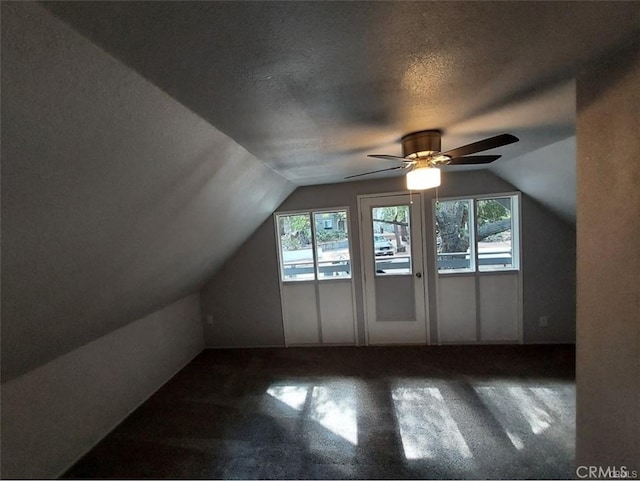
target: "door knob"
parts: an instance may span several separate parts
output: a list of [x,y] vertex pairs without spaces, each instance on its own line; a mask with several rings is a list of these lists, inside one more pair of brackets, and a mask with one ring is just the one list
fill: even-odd
[[417,278],[421,278],[422,276],[423,275],[419,272],[418,272],[415,274]]

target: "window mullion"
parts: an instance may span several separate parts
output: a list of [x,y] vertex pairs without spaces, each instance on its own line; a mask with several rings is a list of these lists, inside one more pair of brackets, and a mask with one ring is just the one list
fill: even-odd
[[319,267],[318,263],[317,242],[315,224],[315,219],[313,211],[308,213],[309,219],[310,220],[311,234],[312,255],[314,270],[314,280],[317,281],[319,280]]
[[473,263],[474,261],[473,271],[477,273],[479,270],[479,258],[478,235],[478,225],[477,221],[478,217],[477,212],[477,199],[471,199],[472,204],[472,208],[470,210],[470,215],[473,217],[470,220],[473,227],[471,230],[472,239],[470,239],[470,245],[473,250]]

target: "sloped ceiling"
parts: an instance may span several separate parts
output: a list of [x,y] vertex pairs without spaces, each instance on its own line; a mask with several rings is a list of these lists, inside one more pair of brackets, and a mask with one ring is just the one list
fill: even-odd
[[491,170],[523,192],[536,199],[543,205],[570,224],[576,225],[576,190],[577,186],[576,171],[576,137],[571,137],[505,162],[496,163]]
[[442,128],[444,149],[507,131],[519,136],[522,141],[499,150],[504,156],[494,168],[508,177],[507,162],[535,161],[537,151],[573,136],[575,101],[571,81],[579,71],[621,45],[638,39],[640,2],[106,2],[2,2],[2,235],[3,239],[2,372],[5,381],[195,290],[296,186],[342,181],[346,175],[390,166],[365,157],[367,153],[400,154],[399,137],[411,131]]
[[[521,138],[521,142],[499,150],[507,159],[517,157],[573,135],[575,95],[571,89],[557,87],[571,80],[584,66],[634,37],[637,41],[640,27],[640,2],[414,2],[392,1],[370,2],[237,2],[46,2],[47,8],[214,125],[297,185],[340,182],[348,175],[389,166],[389,162],[367,159],[364,153],[400,154],[399,137],[409,132],[427,129],[443,129],[443,148],[451,148],[507,130]],[[549,109],[540,108],[541,102],[556,99]]]
[[74,31],[35,3],[2,3],[2,373],[4,382],[196,290],[292,190],[295,186],[214,127]]

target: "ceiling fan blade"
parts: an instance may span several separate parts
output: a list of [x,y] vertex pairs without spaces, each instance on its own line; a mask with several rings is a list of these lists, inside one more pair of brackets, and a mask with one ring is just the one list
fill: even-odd
[[399,161],[407,163],[416,163],[413,160],[404,158],[404,157],[397,156],[382,154],[371,154],[366,156],[376,158],[388,160]]
[[492,137],[444,152],[442,154],[455,158],[484,151],[503,146],[519,141],[518,138],[510,134],[503,134]]
[[398,166],[379,170],[368,172],[365,173],[352,175],[345,177],[345,179],[348,179],[363,176],[377,173],[382,172],[400,169],[404,169],[408,167],[403,165],[404,166]]
[[485,164],[490,163],[500,158],[500,155],[484,155],[482,156],[456,157],[452,159],[445,165],[462,165]]

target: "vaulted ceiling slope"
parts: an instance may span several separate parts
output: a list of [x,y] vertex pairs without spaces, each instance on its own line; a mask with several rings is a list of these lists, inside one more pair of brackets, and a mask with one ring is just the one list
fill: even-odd
[[30,2],[2,3],[2,378],[4,382],[196,290],[278,205],[295,186],[207,122],[69,27],[40,5]]
[[506,162],[499,163],[490,170],[509,182],[521,191],[536,199],[548,209],[570,224],[576,225],[576,191],[577,187],[576,168],[576,138],[573,136]]
[[365,158],[367,153],[400,154],[399,136],[416,130],[443,129],[443,147],[452,148],[496,133],[511,132],[522,140],[499,151],[507,161],[574,135],[575,95],[571,88],[557,90],[558,85],[568,82],[589,63],[637,37],[640,26],[640,2],[414,2],[392,1],[370,2],[177,2],[45,2],[45,6],[98,44],[197,113],[297,185],[341,182],[345,176],[390,165],[384,162]]
[[640,2],[105,2],[2,2],[2,235],[3,239],[2,372],[5,381],[133,320],[197,288],[296,186],[342,181],[346,175],[383,167],[364,155],[368,153],[400,154],[399,136],[415,130],[443,128],[443,147],[450,148],[507,130],[522,140],[501,150],[502,164],[574,135],[574,100],[572,88],[562,88],[586,65],[638,36]]

